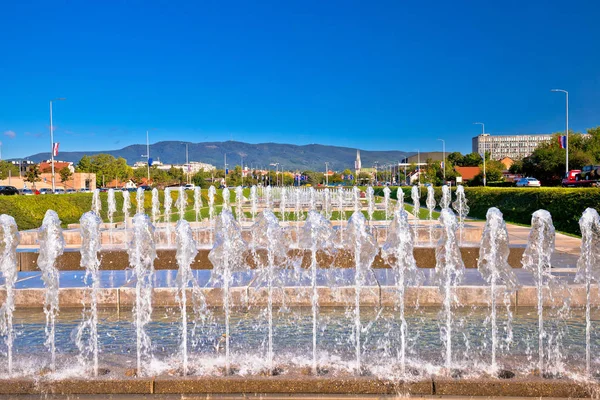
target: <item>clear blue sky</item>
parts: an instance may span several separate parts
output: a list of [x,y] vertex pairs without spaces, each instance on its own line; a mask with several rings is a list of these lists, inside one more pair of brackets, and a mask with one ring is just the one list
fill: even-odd
[[323,143],[368,149],[429,150],[442,149],[436,138],[446,139],[448,150],[470,151],[472,137],[481,131],[474,121],[483,121],[489,133],[544,133],[564,129],[564,95],[549,92],[554,87],[570,90],[570,127],[580,131],[600,124],[600,1],[592,1],[345,1],[188,1],[22,1],[3,1],[0,14],[0,132],[4,158],[21,157],[49,149],[48,99],[65,96],[68,100],[55,105],[56,139],[64,150],[107,150],[145,141],[145,129],[151,129],[151,143],[162,140],[211,141],[231,139],[250,142]]

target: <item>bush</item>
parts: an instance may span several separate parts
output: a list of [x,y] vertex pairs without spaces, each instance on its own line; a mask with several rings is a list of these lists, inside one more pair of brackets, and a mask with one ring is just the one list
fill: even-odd
[[[496,207],[500,209],[506,221],[529,225],[531,221],[531,214],[540,209],[545,209],[552,214],[554,226],[560,231],[581,236],[578,222],[585,209],[589,207],[596,208],[600,213],[600,189],[596,188],[513,188],[465,187],[465,193],[470,210],[469,217],[484,219],[489,208]],[[405,197],[405,202],[412,203],[410,195],[411,188],[404,187]],[[441,196],[441,187],[435,187],[435,198],[438,203]],[[421,204],[424,204],[428,192],[423,188],[421,192]],[[452,188],[452,201],[455,200],[454,192],[456,188]],[[396,199],[396,191],[391,193]]]
[[[64,227],[73,223],[78,223],[83,213],[91,210],[93,193],[77,193],[73,194],[25,196],[20,195],[8,196],[0,196],[0,214],[7,214],[15,218],[19,230],[36,229],[41,226],[46,211],[50,209],[56,211]],[[115,191],[115,201],[117,210],[113,217],[114,222],[122,222],[124,216],[122,211],[123,197],[121,191]],[[102,204],[101,218],[108,223],[107,208],[107,201],[108,193],[104,192],[99,194]],[[147,214],[151,214],[151,192],[146,191],[144,201],[144,209]],[[136,211],[136,192],[130,192],[131,203],[130,216],[134,215]],[[193,191],[186,191],[188,208],[193,207]],[[202,190],[202,201],[205,208],[208,204],[208,190]],[[222,196],[219,189],[215,197],[215,205],[222,204]],[[159,199],[161,206],[161,213],[163,212],[164,198],[164,191],[159,191]],[[178,196],[177,191],[172,191],[173,207]],[[235,193],[231,192],[231,202],[235,201]]]

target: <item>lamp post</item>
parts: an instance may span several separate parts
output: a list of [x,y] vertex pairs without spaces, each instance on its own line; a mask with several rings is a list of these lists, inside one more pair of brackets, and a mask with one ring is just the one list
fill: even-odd
[[550,91],[555,92],[560,92],[565,93],[566,97],[566,134],[565,132],[566,140],[565,146],[566,154],[566,174],[568,177],[569,169],[569,152],[568,148],[569,142],[568,132],[569,120],[569,110],[568,91],[561,89],[553,89]]
[[[483,159],[483,183],[485,187],[486,185],[486,150],[485,141],[484,144],[484,149],[482,157]],[[485,133],[485,130],[484,123],[480,122],[475,122],[472,124],[481,125],[482,127],[482,135],[486,134]]]
[[52,108],[53,101],[62,101],[67,100],[64,98],[57,98],[50,100],[50,128],[51,150],[51,177],[52,191],[54,194],[55,190],[55,178],[54,157],[54,150],[53,127],[53,106]]
[[443,170],[443,175],[444,185],[446,182],[446,175],[445,171],[446,165],[446,157],[445,144],[445,140],[443,139],[437,139],[437,140],[442,142],[443,144],[443,165],[442,172]]

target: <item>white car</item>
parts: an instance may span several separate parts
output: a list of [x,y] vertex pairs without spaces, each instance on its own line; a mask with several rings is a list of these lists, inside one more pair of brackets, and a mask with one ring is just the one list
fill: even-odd
[[187,184],[184,186],[184,190],[194,190],[195,188],[194,184]]
[[541,185],[540,181],[535,178],[528,177],[530,178],[521,178],[516,184],[517,187],[541,187]]

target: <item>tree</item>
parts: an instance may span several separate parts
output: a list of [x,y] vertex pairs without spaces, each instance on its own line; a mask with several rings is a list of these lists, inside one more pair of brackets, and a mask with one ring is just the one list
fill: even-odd
[[72,173],[68,166],[64,166],[59,172],[60,177],[61,181],[63,184],[69,180],[73,174]]
[[10,176],[19,176],[20,172],[18,166],[13,164],[13,163],[6,161],[0,161],[0,179],[4,180],[8,178],[10,173]]
[[[479,153],[475,152],[473,152],[466,155],[462,158],[462,165],[458,165],[460,166],[471,167],[478,166],[482,163],[482,159]],[[486,161],[489,157],[489,153],[486,153]]]
[[35,182],[39,182],[41,180],[40,177],[41,172],[40,174],[39,166],[35,163],[34,165],[30,167],[26,174],[26,181],[31,183],[33,187],[34,189],[35,187]]

